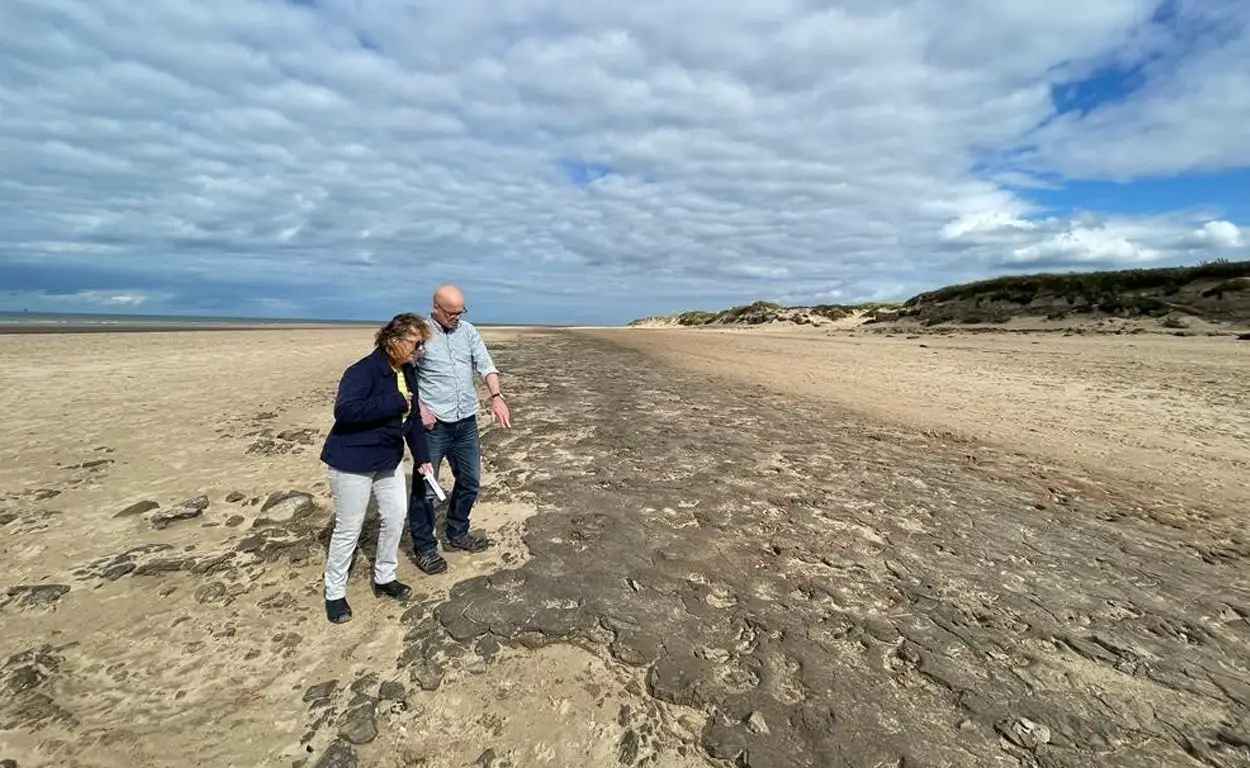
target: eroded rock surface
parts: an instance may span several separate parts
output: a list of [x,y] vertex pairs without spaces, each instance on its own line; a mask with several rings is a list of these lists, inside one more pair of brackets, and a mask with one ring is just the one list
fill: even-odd
[[271,494],[262,507],[260,512],[261,516],[253,523],[254,527],[286,523],[304,518],[316,510],[316,503],[311,494],[301,491],[286,491]]
[[72,588],[68,585],[58,584],[33,584],[31,585],[18,585],[9,588],[2,599],[0,597],[0,608],[13,605],[19,608],[47,607],[52,606]]
[[[487,459],[503,481],[489,492],[534,498],[544,511],[527,525],[532,559],[516,570],[458,583],[447,602],[413,616],[402,664],[423,689],[438,686],[441,660],[486,642],[531,647],[564,640],[597,647],[643,672],[651,696],[711,714],[699,738],[707,755],[749,766],[901,765],[1052,766],[1250,765],[1246,714],[1250,705],[1250,537],[1192,525],[1167,527],[1127,501],[1091,502],[1049,477],[1051,503],[1040,504],[1025,462],[1000,456],[994,474],[939,441],[878,432],[847,417],[728,383],[675,372],[590,336],[556,334],[506,351],[517,430],[489,432]],[[621,758],[627,765],[636,748],[622,742]]]
[[73,715],[60,706],[53,695],[52,684],[61,671],[64,660],[59,648],[46,644],[41,646],[27,649],[8,658],[0,670],[0,730],[24,729],[34,733],[52,724],[74,725],[76,720]]
[[176,522],[200,517],[211,502],[206,495],[202,495],[195,498],[185,500],[166,510],[158,510],[153,513],[150,519],[151,526],[155,529],[163,529]]

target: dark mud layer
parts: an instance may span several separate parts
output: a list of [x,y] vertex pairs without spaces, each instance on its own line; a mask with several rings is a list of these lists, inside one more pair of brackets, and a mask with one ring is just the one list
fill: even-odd
[[488,463],[502,480],[487,493],[535,498],[543,511],[527,527],[533,558],[518,569],[460,583],[430,615],[457,644],[578,642],[644,671],[650,695],[710,713],[699,747],[730,764],[753,766],[1250,766],[1250,539],[1158,523],[1141,500],[1088,501],[1054,481],[1050,498],[1039,504],[1036,483],[1011,473],[986,471],[953,448],[929,439],[902,437],[808,405],[658,367],[653,361],[585,334],[552,332],[494,345],[507,379],[517,429],[486,434]]

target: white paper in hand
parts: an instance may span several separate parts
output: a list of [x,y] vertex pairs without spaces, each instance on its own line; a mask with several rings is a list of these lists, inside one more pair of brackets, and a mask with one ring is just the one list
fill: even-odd
[[425,480],[434,492],[439,501],[444,501],[446,497],[445,493],[437,481],[432,473],[425,473],[424,476]]

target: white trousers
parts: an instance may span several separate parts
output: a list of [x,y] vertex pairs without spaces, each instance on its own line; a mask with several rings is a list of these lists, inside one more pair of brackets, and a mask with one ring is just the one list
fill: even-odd
[[402,463],[393,470],[364,473],[345,472],[329,467],[329,479],[335,510],[335,525],[328,549],[324,578],[326,601],[346,597],[349,570],[362,528],[371,494],[376,495],[380,524],[373,576],[375,583],[384,584],[395,579],[398,562],[398,552],[407,510],[407,491]]

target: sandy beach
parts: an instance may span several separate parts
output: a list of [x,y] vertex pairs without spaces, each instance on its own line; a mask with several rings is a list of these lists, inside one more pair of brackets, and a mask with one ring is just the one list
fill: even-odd
[[325,622],[319,590],[332,509],[319,453],[340,371],[370,349],[371,328],[187,332],[0,335],[0,555],[6,582],[0,589],[0,760],[16,766],[508,766],[1250,765],[1250,542],[1243,517],[1250,504],[1250,344],[1226,338],[1007,336],[893,337],[799,331],[486,329],[503,376],[516,427],[506,432],[484,418],[485,478],[472,524],[498,542],[485,554],[449,553],[449,572],[429,578],[401,557],[401,574],[416,594],[402,606],[369,595],[370,526],[349,587],[356,618],[341,627]]

